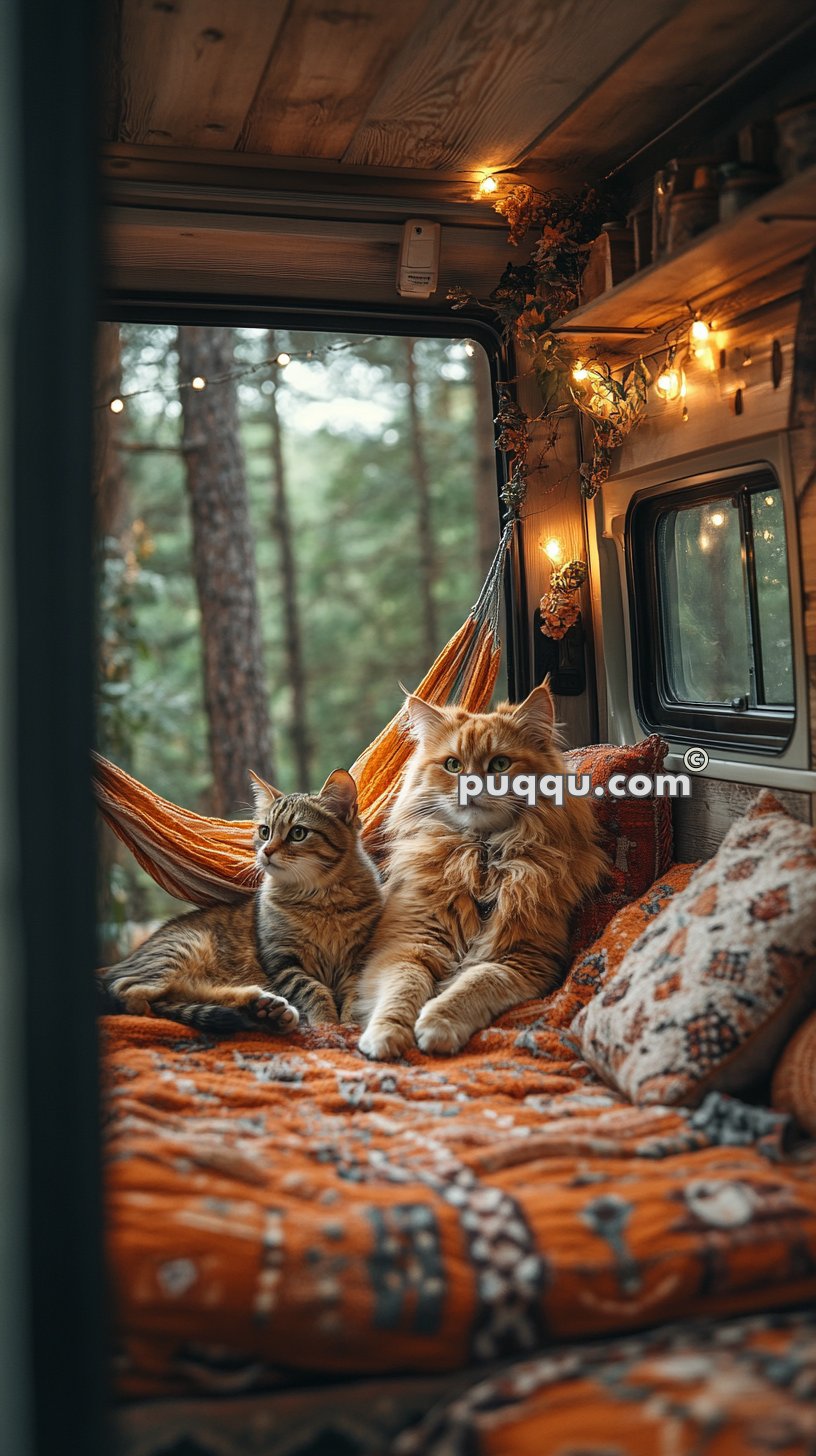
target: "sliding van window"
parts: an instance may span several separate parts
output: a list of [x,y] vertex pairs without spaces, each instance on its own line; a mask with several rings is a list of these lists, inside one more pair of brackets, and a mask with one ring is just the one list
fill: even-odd
[[769,469],[721,478],[714,483],[634,500],[629,523],[629,562],[639,711],[645,725],[697,742],[780,751],[791,736],[794,711],[794,687],[787,549],[783,506],[779,484]]

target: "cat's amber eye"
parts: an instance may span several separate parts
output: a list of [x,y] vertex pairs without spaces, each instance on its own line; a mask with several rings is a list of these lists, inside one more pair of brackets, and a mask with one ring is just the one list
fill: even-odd
[[491,774],[503,773],[510,769],[511,759],[504,755],[499,755],[494,757],[489,762],[487,771]]
[[300,825],[294,825],[290,831],[288,837],[291,841],[300,842],[304,840],[310,831],[304,826]]
[[452,774],[460,774],[463,770],[463,764],[455,757],[450,755],[444,762],[443,766],[445,770]]
[[265,824],[259,825],[257,830],[259,838],[264,841],[268,840],[270,837],[271,831],[269,826]]

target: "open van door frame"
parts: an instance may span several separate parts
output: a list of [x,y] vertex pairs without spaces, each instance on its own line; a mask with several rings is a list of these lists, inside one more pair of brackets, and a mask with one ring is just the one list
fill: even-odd
[[11,397],[10,448],[0,467],[11,474],[8,578],[1,614],[11,620],[9,661],[3,661],[2,751],[3,915],[11,1005],[3,1004],[2,1037],[15,1056],[3,1068],[1,1123],[12,1161],[3,1167],[2,1253],[13,1282],[3,1282],[2,1375],[11,1403],[4,1398],[0,1448],[11,1456],[101,1455],[105,1443],[104,1314],[98,1132],[98,1067],[94,996],[95,839],[89,768],[93,721],[92,624],[91,384],[98,269],[95,165],[98,14],[91,0],[65,5],[56,0],[8,0],[0,9],[0,59],[11,72],[13,109],[2,129],[4,214],[13,238],[14,267],[4,281],[2,372]]

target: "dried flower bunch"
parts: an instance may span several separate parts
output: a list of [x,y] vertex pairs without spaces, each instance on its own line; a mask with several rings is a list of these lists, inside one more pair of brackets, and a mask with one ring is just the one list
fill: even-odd
[[575,559],[553,570],[548,591],[542,596],[539,607],[542,634],[559,641],[577,621],[580,614],[579,591],[586,580],[587,570],[585,561]]

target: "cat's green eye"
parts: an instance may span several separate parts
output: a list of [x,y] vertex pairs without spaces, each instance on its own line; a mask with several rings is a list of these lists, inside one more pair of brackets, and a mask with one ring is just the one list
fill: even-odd
[[510,769],[511,759],[504,755],[499,755],[492,758],[488,765],[488,772],[491,774],[503,773]]
[[270,827],[265,824],[260,824],[257,829],[258,837],[264,841],[269,839],[271,832]]
[[460,774],[463,770],[463,765],[457,757],[451,756],[444,761],[443,768],[451,774]]
[[309,832],[307,828],[301,825],[294,825],[290,831],[288,837],[291,841],[300,842],[304,840]]

